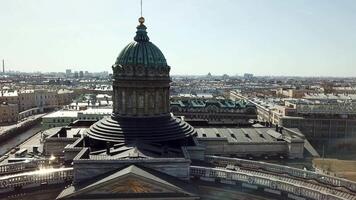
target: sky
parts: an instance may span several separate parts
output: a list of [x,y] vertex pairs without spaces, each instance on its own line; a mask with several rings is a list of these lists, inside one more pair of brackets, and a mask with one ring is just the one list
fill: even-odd
[[[143,15],[146,20],[145,24],[151,41],[161,49],[171,67],[171,74],[177,75],[226,74],[232,75],[250,73],[257,75],[320,76],[356,76],[356,0],[143,0]],[[140,0],[0,0],[0,59],[5,59],[7,69],[30,72],[37,71],[62,71],[66,69],[90,71],[112,71],[111,67],[122,49],[133,40],[140,15]]]

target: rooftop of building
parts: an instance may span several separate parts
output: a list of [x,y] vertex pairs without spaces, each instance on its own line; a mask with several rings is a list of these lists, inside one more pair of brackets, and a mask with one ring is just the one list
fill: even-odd
[[200,98],[209,99],[214,98],[213,94],[211,93],[199,93],[195,94],[187,93],[180,93],[176,95],[172,95],[172,98]]
[[79,111],[78,113],[87,114],[108,114],[108,115],[112,113],[112,108],[90,108],[88,109],[83,111]]
[[105,106],[109,106],[113,105],[113,101],[108,101],[104,100],[99,102],[93,103],[91,101],[87,102],[89,101],[83,102],[74,102],[69,105],[72,107],[77,107],[75,106],[82,107],[96,107]]
[[136,159],[141,158],[162,158],[162,157],[166,158],[170,157],[179,158],[183,158],[184,156],[180,148],[174,148],[157,143],[143,143],[135,142],[137,143],[125,144],[117,144],[110,148],[109,156],[106,149],[97,151],[95,152],[91,152],[90,158],[95,159],[128,159],[132,158]]
[[0,96],[5,96],[3,97],[10,96],[18,96],[20,94],[29,94],[33,93],[50,92],[54,93],[57,92],[59,94],[73,93],[73,91],[72,90],[64,89],[55,90],[53,89],[27,89],[13,90],[7,89],[9,90],[2,90],[2,93],[1,91]]
[[60,89],[56,92],[59,94],[68,94],[69,92],[69,94],[74,92],[74,91],[66,89]]
[[309,99],[314,100],[312,99],[319,100],[356,100],[356,94],[332,94],[314,93],[306,93],[304,97],[305,99]]
[[112,96],[107,94],[97,94],[96,97],[97,99],[102,98],[112,98]]
[[61,110],[54,112],[47,115],[42,118],[61,118],[65,117],[72,118],[77,118],[78,115],[78,111],[72,110]]
[[18,96],[18,92],[16,90],[14,91],[4,90],[6,91],[2,91],[0,94],[0,96],[7,97],[13,97]]
[[265,128],[196,128],[197,134],[198,139],[209,140],[218,140],[216,139],[226,140],[230,143],[276,143],[274,142],[284,141],[283,138],[290,135],[287,130],[277,131],[273,128],[269,128],[263,127]]
[[170,104],[172,105],[176,105],[181,107],[190,108],[202,108],[206,107],[210,105],[214,105],[220,108],[241,108],[254,107],[254,105],[248,102],[243,100],[239,100],[235,101],[227,99],[211,99],[197,98],[194,98],[190,99],[172,99]]
[[[84,134],[87,129],[88,128],[78,128],[60,127],[54,127],[56,128],[51,128],[44,131],[43,134],[44,135],[48,137],[46,138],[57,138],[58,136],[62,138],[76,138],[80,137]],[[61,131],[62,132],[65,131],[65,135],[61,135]]]
[[24,89],[26,90],[21,90],[20,93],[34,93],[34,90],[32,89]]

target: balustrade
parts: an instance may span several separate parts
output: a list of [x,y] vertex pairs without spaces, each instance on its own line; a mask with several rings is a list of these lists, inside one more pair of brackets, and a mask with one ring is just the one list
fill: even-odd
[[40,159],[36,160],[32,160],[28,162],[23,162],[4,164],[6,165],[0,165],[0,175],[2,175],[19,172],[23,172],[31,170],[33,170],[42,166],[48,166],[49,164],[49,160],[43,159]]
[[232,165],[239,166],[252,169],[260,169],[266,171],[292,176],[304,179],[313,179],[321,183],[329,185],[336,187],[343,187],[348,189],[356,193],[356,182],[351,181],[344,179],[323,174],[319,174],[315,172],[284,166],[270,163],[255,161],[236,158],[232,158],[215,156],[206,156],[206,161],[219,164],[217,165]]
[[56,182],[54,183],[62,182],[70,180],[72,180],[73,176],[73,169],[71,168],[61,168],[57,169],[38,170],[33,172],[29,172],[20,174],[16,174],[11,176],[7,176],[0,178],[0,189],[17,187],[26,185],[35,184],[47,183],[51,183]]
[[215,180],[220,180],[223,184],[226,179],[230,183],[233,181],[238,181],[244,183],[252,184],[275,190],[286,192],[295,195],[300,196],[311,199],[322,200],[327,199],[340,200],[344,200],[348,199],[352,200],[356,200],[356,195],[350,192],[341,191],[336,189],[332,189],[318,184],[313,184],[306,181],[299,180],[295,180],[291,178],[283,177],[285,178],[277,178],[277,175],[270,175],[270,174],[253,171],[243,170],[238,169],[235,171],[224,169],[214,168],[195,166],[190,166],[190,174],[194,177],[215,178]]

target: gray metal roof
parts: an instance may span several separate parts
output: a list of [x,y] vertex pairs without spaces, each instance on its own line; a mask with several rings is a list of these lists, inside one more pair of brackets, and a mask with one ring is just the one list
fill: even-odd
[[259,142],[261,143],[278,142],[278,139],[282,139],[277,137],[276,136],[275,138],[273,134],[271,135],[270,133],[276,133],[281,134],[277,132],[272,128],[196,128],[196,130],[198,135],[198,139],[207,140],[227,140],[228,142],[235,143],[242,143]]

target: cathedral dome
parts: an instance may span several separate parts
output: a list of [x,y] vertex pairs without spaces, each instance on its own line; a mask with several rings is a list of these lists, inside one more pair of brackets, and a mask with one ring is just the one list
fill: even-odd
[[146,27],[143,23],[144,23],[144,19],[142,16],[139,20],[140,24],[137,28],[136,36],[134,37],[134,41],[128,44],[121,52],[117,58],[115,65],[127,66],[130,65],[136,66],[153,67],[161,67],[168,66],[165,58],[163,54],[159,48],[151,42],[149,41],[149,37],[147,36]]
[[127,45],[122,51],[113,66],[113,114],[109,117],[102,119],[91,126],[87,132],[92,146],[99,149],[105,147],[107,142],[118,144],[126,144],[138,142],[145,143],[155,143],[171,145],[186,144],[194,142],[192,138],[196,131],[187,123],[184,120],[177,118],[170,114],[170,92],[169,92],[171,80],[169,74],[170,68],[167,64],[164,56],[157,46],[149,41],[144,23],[144,17],[139,18],[140,25],[137,26],[137,31],[133,42]]

